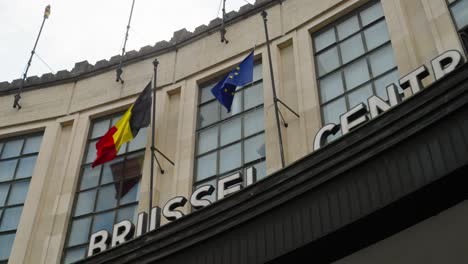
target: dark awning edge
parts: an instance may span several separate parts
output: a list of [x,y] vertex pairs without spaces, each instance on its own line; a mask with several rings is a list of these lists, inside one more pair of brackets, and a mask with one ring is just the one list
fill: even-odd
[[323,184],[344,172],[404,140],[460,108],[468,104],[468,64],[465,64],[447,77],[434,83],[426,89],[358,129],[334,142],[324,148],[305,157],[259,182],[210,206],[186,216],[155,231],[84,260],[79,263],[124,263],[133,262],[143,258],[153,261],[161,259],[245,222]]

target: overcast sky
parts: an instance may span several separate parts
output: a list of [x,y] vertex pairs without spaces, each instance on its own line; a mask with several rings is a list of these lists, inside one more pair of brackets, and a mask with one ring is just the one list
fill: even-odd
[[[42,21],[44,8],[47,4],[51,4],[51,14],[45,25],[36,50],[38,57],[34,56],[27,76],[40,75],[51,71],[46,64],[55,72],[65,69],[71,70],[76,62],[87,60],[92,64],[101,59],[109,59],[113,56],[121,53],[132,0],[14,0],[10,1],[0,0],[0,81],[10,81],[21,78],[24,71],[40,27]],[[153,45],[158,41],[171,39],[173,31],[185,28],[192,32],[197,26],[208,23],[217,16],[221,17],[220,0],[136,0],[126,50],[136,50],[147,45]],[[226,0],[226,12],[233,10],[237,11],[241,6],[255,0]]]

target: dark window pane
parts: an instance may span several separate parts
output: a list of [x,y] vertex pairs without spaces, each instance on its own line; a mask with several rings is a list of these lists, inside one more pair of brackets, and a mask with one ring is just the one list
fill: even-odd
[[19,156],[22,148],[23,143],[23,139],[19,139],[17,140],[9,141],[5,143],[1,158],[4,159],[8,158],[13,157]]
[[266,163],[264,160],[263,162],[257,163],[253,166],[256,168],[256,175],[257,181],[265,178],[267,174],[266,173]]
[[[198,121],[199,119],[199,127],[201,128],[214,123],[215,122],[219,121],[219,102],[215,101],[200,107]],[[222,110],[225,111],[225,109]]]
[[316,53],[336,42],[336,38],[334,28],[332,28],[322,33],[316,37],[314,39]]
[[117,223],[122,221],[124,220],[128,220],[135,224],[136,226],[137,218],[137,205],[132,205],[134,206],[123,207],[125,208],[120,208],[117,213]]
[[255,160],[261,158],[265,157],[265,145],[264,134],[263,134],[247,139],[244,143],[244,157],[245,161],[243,162],[247,163]]
[[0,142],[0,154],[3,148],[4,143],[2,142]]
[[466,0],[462,0],[464,1],[460,1],[451,7],[451,8],[456,25],[458,29],[462,29],[464,27],[468,25],[468,1]]
[[340,120],[339,116],[344,113],[346,112],[346,106],[344,98],[341,98],[337,100],[324,106],[323,109],[324,120],[324,124],[332,123],[336,124],[340,124]]
[[16,179],[27,178],[32,176],[36,161],[37,157],[38,156],[31,156],[33,157],[21,158],[21,159],[19,163],[15,178]]
[[263,114],[264,109],[262,108],[251,112],[250,112],[244,116],[244,137],[254,134],[263,130],[264,128],[264,112]]
[[[244,110],[242,108],[242,103],[243,91],[239,91],[235,93],[231,107],[231,112],[228,113],[226,108],[224,106],[220,105],[221,109],[221,118],[224,119],[225,119],[240,113]],[[218,103],[220,102],[216,101],[217,104],[220,104]]]
[[87,243],[89,231],[89,229],[91,222],[91,217],[88,217],[79,219],[73,221],[71,225],[71,231],[69,236],[67,245],[72,246],[80,244]]
[[389,45],[388,45],[384,47],[371,54],[369,58],[371,66],[373,76],[375,77],[395,67],[396,65],[393,54],[393,50],[391,46]]
[[111,161],[104,164],[103,165],[103,172],[101,181],[101,185],[104,184],[108,183],[113,182],[116,180],[120,180],[121,178],[124,159],[123,157],[118,157]]
[[379,2],[361,12],[361,19],[363,26],[365,26],[377,20],[383,16],[384,15],[381,3]]
[[263,102],[263,83],[259,83],[251,87],[250,85],[244,92],[244,109],[246,110],[264,103]]
[[241,118],[235,118],[237,119],[230,120],[221,124],[220,130],[220,136],[221,146],[231,143],[240,139],[241,137]]
[[347,90],[350,90],[355,87],[361,84],[362,84],[370,79],[367,63],[365,59],[362,59],[345,68],[344,72]]
[[7,195],[9,191],[10,184],[0,184],[0,206],[1,208],[4,204],[5,205]]
[[339,39],[341,40],[349,36],[358,31],[359,31],[359,24],[357,16],[354,16],[350,18],[341,23],[337,26],[337,30]]
[[91,191],[82,192],[78,194],[78,196],[74,216],[78,216],[92,212],[93,212],[95,200],[96,198],[96,190],[89,190]]
[[94,217],[92,231],[91,229],[91,234],[95,233],[95,232],[103,230],[107,230],[111,235],[114,222],[115,211],[111,211],[111,212],[102,213],[100,214],[96,214]]
[[39,136],[30,137],[26,139],[26,142],[23,150],[23,154],[35,153],[39,152],[40,146],[42,139],[42,135],[37,135]]
[[13,183],[11,188],[10,193],[8,200],[8,205],[10,205],[23,204],[26,198],[27,193],[29,185],[29,180],[25,181],[21,181]]
[[225,148],[220,150],[220,168],[219,172],[222,173],[226,172],[235,168],[236,168],[240,167],[241,163],[241,144],[239,143]]
[[9,160],[7,161],[0,161],[0,182],[4,181],[8,181],[12,179],[14,174],[17,162],[17,160]]
[[86,249],[86,247],[78,247],[80,248],[75,248],[67,250],[65,254],[64,263],[65,264],[69,264],[81,259],[85,257]]
[[341,72],[337,72],[337,73],[331,75],[325,78],[320,81],[320,94],[322,103],[324,103],[341,95],[344,91],[342,77]]
[[4,210],[4,212],[1,223],[0,224],[0,231],[6,231],[13,230],[17,229],[21,215],[23,207],[24,206],[20,206],[18,207],[8,208]]
[[95,121],[93,125],[91,138],[93,139],[102,137],[110,128],[110,119],[104,119],[106,120],[99,121]]
[[99,182],[99,177],[102,165],[93,168],[89,165],[90,166],[85,166],[83,170],[83,174],[81,180],[80,190],[91,188],[97,186]]
[[364,47],[361,36],[360,34],[354,36],[340,44],[340,48],[342,57],[343,64],[347,63],[360,56],[365,53],[364,52]]
[[8,234],[4,235],[0,235],[0,261],[8,259],[12,248],[13,243],[15,239],[15,234]]
[[147,134],[148,130],[148,128],[146,127],[141,129],[140,130],[135,139],[131,140],[128,144],[129,144],[128,148],[128,152],[134,151],[140,149],[145,148],[148,136]]
[[117,204],[117,197],[118,199],[116,188],[120,187],[119,186],[119,182],[114,184],[108,185],[99,189],[96,207],[96,211],[100,211],[109,209],[114,208]]
[[198,154],[202,154],[209,151],[214,149],[217,147],[218,135],[218,127],[213,127],[200,132],[199,131],[198,144]]
[[215,151],[214,153],[200,157],[197,160],[197,173],[196,177],[197,181],[199,181],[207,178],[216,174],[216,157],[217,153]]
[[365,86],[357,89],[349,94],[348,96],[350,107],[351,108],[361,103],[363,103],[367,105],[367,99],[373,95],[372,88],[373,87],[369,84]]
[[328,73],[337,68],[340,66],[338,55],[337,47],[333,47],[317,56],[317,66],[318,68],[319,76],[323,76],[324,74]]
[[382,21],[365,30],[364,33],[366,41],[367,48],[369,51],[389,41],[389,35],[386,23],[385,21]]
[[140,180],[139,178],[134,178],[127,180],[123,181],[122,186],[122,190],[120,196],[120,203],[121,205],[126,204],[133,202],[135,202],[139,200]]

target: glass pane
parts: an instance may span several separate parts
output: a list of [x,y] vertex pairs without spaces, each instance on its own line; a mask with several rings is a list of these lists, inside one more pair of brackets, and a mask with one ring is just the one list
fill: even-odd
[[85,257],[86,247],[81,247],[79,248],[75,248],[67,250],[65,254],[64,264],[69,264],[81,259]]
[[365,26],[380,18],[384,15],[381,3],[379,2],[368,8],[362,11],[360,15],[361,15],[361,19],[363,26]]
[[116,188],[119,188],[119,184],[117,181],[117,183],[103,187],[100,188],[98,194],[97,202],[96,207],[96,211],[99,211],[114,208],[117,204],[117,200],[118,196],[117,195]]
[[127,152],[127,147],[128,143],[123,143],[125,144],[122,144],[117,154],[117,155],[121,155]]
[[340,40],[344,39],[349,36],[358,31],[359,31],[359,24],[357,16],[354,16],[350,18],[341,23],[337,26],[338,36]]
[[217,166],[216,165],[216,157],[217,153],[215,151],[214,153],[200,157],[197,160],[197,173],[196,177],[197,181],[202,180],[211,176],[215,175],[216,173]]
[[0,164],[0,182],[5,181],[11,180],[13,177],[15,171],[16,165],[18,160],[10,160],[6,161],[1,161]]
[[258,80],[262,79],[262,64],[256,64],[255,66],[254,64],[253,75],[253,80],[254,82]]
[[212,93],[211,90],[216,84],[217,83],[213,83],[213,84],[207,86],[200,89],[200,103],[202,103],[215,99],[215,98]]
[[133,202],[135,202],[139,200],[140,182],[140,178],[132,178],[134,179],[125,180],[122,185],[122,191],[120,197],[120,204],[127,204]]
[[451,7],[451,8],[456,25],[458,29],[460,29],[468,25],[468,1],[464,0],[466,1],[460,1]]
[[98,214],[94,216],[93,224],[92,228],[91,233],[92,234],[98,231],[105,230],[109,232],[111,235],[114,222],[115,211],[110,211],[112,212],[109,212]]
[[221,131],[220,133],[221,139],[220,137],[221,145],[222,146],[240,139],[241,137],[241,118],[236,118],[236,119],[225,122],[220,126]]
[[223,173],[236,168],[240,167],[241,163],[241,144],[239,143],[226,148],[225,148],[220,151],[220,173]]
[[136,226],[137,218],[137,205],[133,205],[135,206],[130,206],[123,208],[119,209],[117,215],[117,223],[124,220],[128,220],[135,224]]
[[244,115],[244,137],[254,134],[263,130],[264,130],[264,115],[263,108],[259,109]]
[[111,125],[110,127],[114,126],[121,118],[122,116],[122,114],[119,115],[112,118]]
[[323,108],[324,124],[332,123],[336,124],[340,124],[340,120],[339,116],[347,111],[346,107],[345,100],[344,98],[341,98],[337,100],[324,106]]
[[95,140],[88,143],[87,153],[85,161],[85,163],[92,163],[96,158],[96,156],[97,152],[96,147],[97,140]]
[[249,139],[248,139],[244,141],[244,157],[245,161],[243,162],[247,163],[255,160],[261,158],[265,157],[265,145],[264,134],[262,134]]
[[42,135],[38,135],[38,136],[31,137],[26,139],[26,142],[22,153],[24,154],[35,153],[39,152],[41,142],[42,138]]
[[368,106],[367,99],[373,95],[372,88],[371,84],[366,85],[366,86],[359,88],[348,95],[349,105],[350,103],[350,108],[352,108],[357,105],[361,103],[365,103],[367,107]]
[[0,142],[0,153],[1,153],[4,143],[2,142]]
[[314,39],[315,47],[315,51],[318,52],[326,47],[327,47],[336,42],[336,38],[334,28],[332,28],[322,33],[316,37]]
[[317,64],[319,75],[320,76],[322,76],[327,73],[339,67],[339,63],[337,47],[328,50],[317,56]]
[[0,207],[1,207],[5,204],[7,195],[8,193],[10,184],[0,184]]
[[359,34],[358,34],[345,41],[341,44],[340,45],[340,49],[341,51],[343,64],[347,63],[360,56],[365,53],[364,52],[364,47],[362,41],[361,35]]
[[382,21],[364,31],[365,38],[368,51],[369,51],[389,41],[389,35],[387,27],[385,21]]
[[124,161],[124,157],[118,157],[111,161],[107,162],[102,166],[104,166],[103,171],[101,182],[101,185],[119,180],[120,180],[123,172],[122,171]]
[[74,216],[78,216],[89,213],[93,212],[95,200],[96,198],[96,190],[92,190],[84,192],[78,194],[78,197],[75,210]]
[[[388,100],[388,97],[386,89],[387,86],[393,83],[398,83],[399,75],[398,71],[396,70],[378,79],[374,82],[375,87],[377,96],[378,96],[383,99]],[[400,91],[399,85],[397,85]]]
[[[231,112],[228,113],[226,108],[225,107],[221,105],[221,118],[224,119],[225,119],[232,116],[242,112],[242,103],[243,91],[237,91],[233,99],[233,101],[231,107]],[[219,104],[219,102],[217,100],[215,103]]]
[[198,152],[196,153],[200,154],[204,153],[216,148],[217,147],[218,135],[218,127],[216,126],[209,129],[199,132],[198,143]]
[[147,136],[148,131],[148,127],[147,127],[140,129],[140,130],[135,138],[128,143],[129,144],[128,149],[127,151],[129,152],[145,148],[146,146],[148,135]]
[[367,63],[365,59],[360,60],[354,63],[350,66],[345,68],[344,72],[347,90],[350,90],[355,87],[361,84],[371,79],[370,78]]
[[266,173],[266,162],[265,161],[258,163],[254,165],[253,165],[256,169],[256,177],[257,181],[258,181],[265,178],[267,174]]
[[2,221],[0,224],[0,231],[6,231],[13,230],[17,229],[18,223],[19,225],[20,217],[22,212],[23,206],[19,206],[19,207],[8,208],[4,210]]
[[22,158],[19,163],[15,178],[16,179],[31,177],[32,176],[37,157],[38,156],[31,156],[33,157]]
[[0,250],[0,261],[8,259],[10,254],[15,237],[16,234],[8,234],[4,235],[0,235],[0,245],[1,243]]
[[92,133],[91,138],[99,138],[103,136],[110,128],[110,119],[105,119],[105,120],[94,122],[92,130]]
[[26,198],[27,193],[29,185],[29,180],[25,181],[23,181],[15,182],[12,186],[8,200],[8,205],[10,205],[23,204]]
[[391,46],[389,45],[378,50],[372,54],[371,54],[369,58],[371,66],[373,76],[375,77],[389,70],[394,67],[396,65],[393,54],[393,50]]
[[198,123],[199,121],[199,128],[201,128],[219,121],[219,107],[218,109],[219,103],[216,101],[213,102],[208,104],[200,107],[199,112]]
[[[131,178],[140,177],[143,166],[144,158],[143,153],[139,153],[127,156],[125,161],[123,175],[126,178]],[[119,177],[115,177],[115,179],[119,178],[119,179],[123,178],[121,176]],[[110,167],[112,168],[110,169],[114,169],[113,166],[117,166],[118,165],[114,165]]]
[[253,86],[248,86],[248,87],[244,92],[244,109],[246,110],[264,103],[263,96],[263,83],[259,83]]
[[343,84],[341,75],[341,71],[331,75],[320,81],[320,90],[321,102],[324,103],[339,96],[340,95],[344,92]]
[[85,167],[84,166],[83,173],[81,180],[80,190],[82,190],[94,187],[98,185],[99,181],[99,177],[102,165],[93,168],[92,169],[90,165]]
[[196,185],[194,191],[198,188],[205,185],[210,185],[214,187],[215,189],[215,190],[211,195],[203,197],[203,199],[206,199],[212,202],[213,204],[216,200],[217,194],[217,181],[218,180],[214,179],[209,181]]
[[4,159],[12,157],[15,157],[20,155],[21,150],[23,143],[23,139],[20,139],[11,141],[5,143],[1,158]]
[[79,244],[87,243],[89,231],[89,229],[91,222],[91,217],[85,217],[87,218],[77,219],[79,220],[74,220],[71,225],[71,231],[69,236],[67,245],[69,246],[73,246]]

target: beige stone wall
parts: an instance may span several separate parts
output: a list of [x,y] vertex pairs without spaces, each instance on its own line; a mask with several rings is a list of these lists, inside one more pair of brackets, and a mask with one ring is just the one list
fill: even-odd
[[[154,57],[124,67],[125,84],[115,83],[115,71],[110,71],[77,81],[24,92],[21,101],[23,108],[19,111],[12,108],[13,95],[0,95],[0,138],[17,134],[40,130],[44,131],[44,137],[10,259],[11,263],[59,263],[67,230],[90,122],[94,118],[125,109],[152,78]],[[225,72],[242,60],[251,48],[256,44],[255,57],[262,60],[265,107],[265,131],[267,170],[269,174],[281,168],[270,75],[261,14],[256,14],[227,27],[229,44],[220,43],[218,32],[206,36],[186,45],[159,55],[156,127],[156,147],[168,155],[177,165],[173,166],[159,156],[166,173],[162,174],[155,167],[153,206],[162,206],[172,197],[179,195],[187,197],[191,194],[194,162],[196,121],[198,98],[198,84]],[[289,127],[282,127],[286,164],[290,164],[312,151],[313,136],[321,126],[321,122],[311,34],[368,1],[362,0],[287,0],[268,9],[268,22],[271,45],[273,68],[278,96],[300,115],[299,119],[280,106]],[[399,71],[402,76],[442,52],[451,49],[463,50],[444,0],[382,0],[383,5]],[[139,206],[140,211],[147,210],[148,204],[150,165],[149,147],[146,152]],[[152,133],[148,133],[148,147]]]

